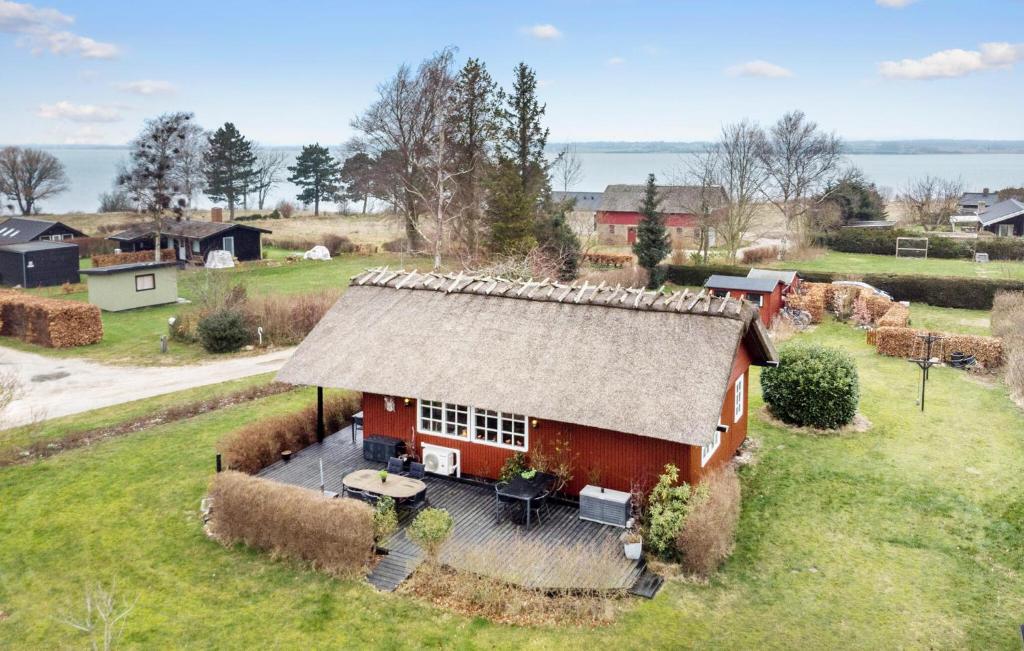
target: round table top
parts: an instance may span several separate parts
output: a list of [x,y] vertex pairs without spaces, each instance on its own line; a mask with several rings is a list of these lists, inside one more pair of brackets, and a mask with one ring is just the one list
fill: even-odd
[[386,481],[382,482],[378,470],[368,469],[362,469],[350,473],[343,478],[343,483],[347,488],[351,488],[380,495],[385,495],[397,499],[405,499],[413,497],[426,489],[426,484],[420,480],[393,474],[389,474]]

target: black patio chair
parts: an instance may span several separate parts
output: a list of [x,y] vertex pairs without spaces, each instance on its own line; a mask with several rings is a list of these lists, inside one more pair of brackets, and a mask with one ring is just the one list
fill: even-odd
[[552,493],[552,489],[550,487],[535,498],[530,501],[531,516],[531,520],[535,520],[543,524],[545,518],[549,515],[549,499]]
[[423,463],[415,462],[410,463],[409,471],[405,474],[412,478],[418,479],[422,479],[425,475],[425,466]]
[[517,515],[520,502],[516,499],[502,495],[500,491],[508,487],[508,482],[497,482],[495,485],[495,521],[500,524],[506,517],[511,517]]
[[375,506],[378,498],[378,496],[368,492],[357,489],[345,487],[346,496],[355,499],[362,501],[372,506]]
[[404,462],[402,459],[395,457],[390,457],[387,464],[387,472],[390,474],[401,475],[405,474],[405,469]]

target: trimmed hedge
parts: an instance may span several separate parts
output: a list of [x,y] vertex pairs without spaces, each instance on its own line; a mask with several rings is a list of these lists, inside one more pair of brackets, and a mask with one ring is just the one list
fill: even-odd
[[779,366],[764,369],[761,375],[762,395],[772,414],[786,423],[823,429],[836,429],[850,423],[855,416],[859,398],[859,381],[856,366],[850,355],[838,349],[815,345],[789,346],[781,351]]
[[29,343],[55,348],[73,347],[94,344],[102,340],[103,328],[100,310],[97,306],[76,301],[46,298],[15,291],[1,291],[0,296],[0,335],[15,337]]
[[[92,255],[92,267],[102,267],[133,263],[154,261],[155,255],[154,250],[146,250],[140,251]],[[177,261],[177,252],[173,249],[161,249],[161,261]]]
[[[988,310],[992,308],[994,296],[999,290],[1024,291],[1024,282],[973,278],[906,274],[845,274],[825,272],[809,272],[799,271],[799,276],[804,280],[810,282],[830,283],[834,280],[861,280],[891,294],[895,300],[925,303],[938,307]],[[713,265],[702,266],[692,265],[666,265],[667,280],[679,285],[702,286],[709,276],[716,274],[746,276],[750,268],[745,266]]]
[[[903,230],[844,229],[825,238],[825,245],[830,249],[841,252],[886,255],[895,255],[897,237],[929,237],[928,257],[951,259],[972,259],[974,247],[967,241],[914,231]],[[992,260],[1024,260],[1024,240],[1012,238],[998,238],[993,237],[977,239],[977,251],[987,253]]]
[[374,539],[373,510],[365,503],[351,499],[331,499],[304,488],[252,477],[239,472],[225,471],[214,476],[209,493],[212,503],[210,531],[218,540],[228,545],[241,542],[251,547],[310,563],[315,568],[345,578],[360,576],[366,572],[373,557]]
[[[937,333],[944,337],[937,352],[944,362],[949,362],[953,352],[962,352],[968,355],[974,355],[979,363],[986,368],[997,368],[1004,363],[1004,351],[1001,338],[951,333]],[[879,354],[896,357],[909,358],[922,354],[922,344],[918,335],[926,331],[905,327],[880,327],[873,331],[870,343],[874,343]]]

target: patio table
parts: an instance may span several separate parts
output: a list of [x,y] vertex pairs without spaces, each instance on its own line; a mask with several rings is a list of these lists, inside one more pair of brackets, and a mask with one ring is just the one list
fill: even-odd
[[412,498],[421,493],[426,491],[426,483],[417,479],[391,474],[387,475],[387,482],[380,481],[379,470],[363,469],[350,473],[343,478],[343,485],[347,488],[351,488],[379,495],[385,495],[400,500]]
[[515,477],[503,488],[497,488],[496,491],[499,496],[509,499],[521,501],[525,503],[525,521],[526,530],[529,530],[531,522],[531,505],[532,501],[544,493],[547,487],[547,481],[528,480],[520,477]]

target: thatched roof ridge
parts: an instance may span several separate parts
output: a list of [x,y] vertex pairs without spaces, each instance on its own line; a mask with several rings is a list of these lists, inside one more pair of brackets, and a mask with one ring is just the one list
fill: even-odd
[[[660,213],[685,214],[695,214],[705,199],[713,211],[725,205],[727,198],[725,191],[720,187],[704,188],[700,186],[661,185],[657,187],[658,209]],[[602,195],[600,206],[598,210],[608,212],[638,212],[646,190],[645,185],[616,184],[608,185]]]
[[378,268],[355,275],[348,289],[302,343],[277,376],[278,381],[448,402],[700,446],[713,438],[741,341],[758,364],[778,359],[755,308],[740,301],[713,297],[707,292],[658,292],[588,283],[527,282],[461,273],[426,273]]
[[756,314],[756,310],[739,299],[714,297],[710,292],[702,291],[695,293],[688,289],[666,293],[661,289],[657,290],[609,285],[603,282],[594,284],[588,282],[567,284],[549,279],[521,281],[489,276],[482,276],[463,273],[446,273],[393,270],[387,266],[367,270],[351,278],[351,285],[383,287],[404,290],[418,290],[491,296],[534,301],[595,305],[614,308],[708,315],[749,321]]

